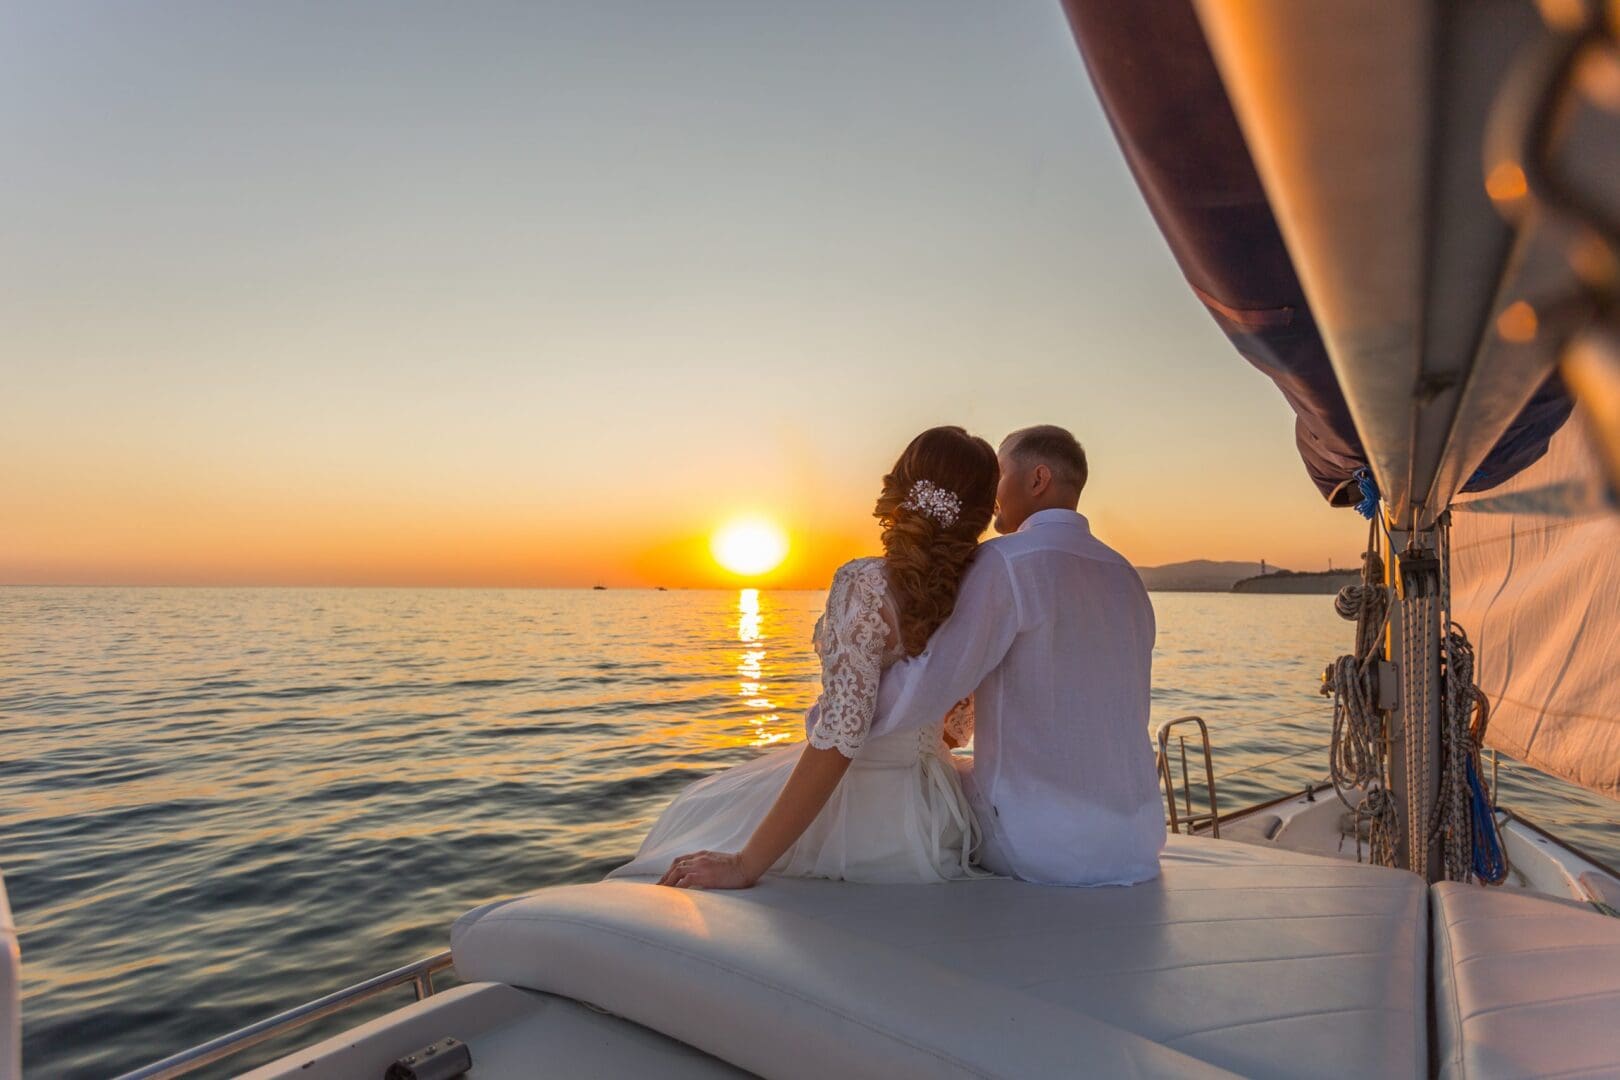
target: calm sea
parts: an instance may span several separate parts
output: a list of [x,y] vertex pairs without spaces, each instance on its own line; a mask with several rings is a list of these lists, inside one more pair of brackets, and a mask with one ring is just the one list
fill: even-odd
[[[549,884],[593,880],[629,855],[657,810],[684,784],[796,737],[819,678],[807,639],[823,598],[817,593],[595,591],[100,589],[4,588],[0,597],[0,860],[23,939],[25,1062],[31,1076],[105,1077],[447,946],[450,920],[481,901]],[[1158,594],[1155,721],[1197,711],[1212,722],[1223,806],[1260,800],[1324,775],[1329,708],[1314,692],[1323,664],[1349,646],[1350,632],[1325,597]],[[1620,862],[1612,805],[1526,771],[1504,767],[1503,803]],[[284,1044],[239,1060],[238,1068],[289,1048]]]

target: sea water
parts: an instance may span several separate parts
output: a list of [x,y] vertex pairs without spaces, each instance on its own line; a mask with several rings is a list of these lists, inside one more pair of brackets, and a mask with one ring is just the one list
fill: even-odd
[[[555,883],[593,880],[630,855],[653,817],[682,785],[802,735],[802,715],[817,693],[819,671],[808,640],[824,596],[811,592],[296,589],[0,588],[0,863],[22,937],[25,1065],[30,1076],[106,1077],[446,947],[450,921],[479,902]],[[1211,723],[1223,810],[1280,794],[1325,776],[1330,706],[1316,693],[1323,665],[1350,646],[1351,632],[1325,597],[1155,593],[1158,627],[1153,721],[1196,712]],[[1611,804],[1517,767],[1504,767],[1502,802],[1604,858],[1620,862]],[[206,1074],[224,1075],[358,1020],[344,1014]],[[372,1012],[409,1001],[405,990]]]

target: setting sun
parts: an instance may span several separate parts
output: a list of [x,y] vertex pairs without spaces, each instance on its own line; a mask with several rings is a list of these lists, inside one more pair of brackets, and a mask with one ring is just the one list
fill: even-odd
[[757,519],[748,519],[730,523],[715,533],[711,541],[711,549],[715,559],[725,569],[735,574],[749,576],[764,574],[778,567],[787,555],[789,544],[784,532],[771,522]]

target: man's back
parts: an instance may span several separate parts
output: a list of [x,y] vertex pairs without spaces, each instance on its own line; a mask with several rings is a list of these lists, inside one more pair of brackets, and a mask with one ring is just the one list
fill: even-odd
[[1136,572],[1121,556],[1093,537],[1083,515],[1052,509],[1032,516],[1017,533],[991,541],[981,556],[988,572],[996,555],[1004,562],[1017,608],[1018,633],[1004,657],[976,690],[975,780],[1012,869],[1025,880],[1095,884],[1138,881],[1155,876],[1165,831],[1148,735],[1155,622],[1151,604]]
[[943,714],[953,700],[974,692],[976,724],[970,791],[993,858],[985,863],[1031,881],[1064,884],[1125,884],[1156,877],[1165,831],[1148,732],[1155,616],[1136,571],[1123,558],[1092,536],[1085,518],[1073,510],[1043,510],[1030,516],[1016,533],[987,542],[964,577],[956,609],[919,657],[894,666],[884,675],[873,735],[921,725]]

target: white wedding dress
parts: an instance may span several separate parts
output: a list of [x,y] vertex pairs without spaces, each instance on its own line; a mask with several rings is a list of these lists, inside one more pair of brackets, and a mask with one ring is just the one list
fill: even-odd
[[[941,734],[948,729],[959,745],[965,745],[972,735],[972,700],[961,702],[949,715],[926,727],[868,739],[883,669],[901,657],[896,608],[888,589],[882,558],[865,558],[846,563],[836,573],[812,641],[822,664],[822,691],[806,734],[809,745],[841,752],[853,762],[827,804],[795,844],[771,867],[771,873],[872,883],[927,883],[980,875],[969,863],[980,833]],[[702,850],[739,851],[777,798],[806,745],[799,742],[704,779],[683,790],[662,813],[632,861],[608,876],[661,876],[676,856]]]

